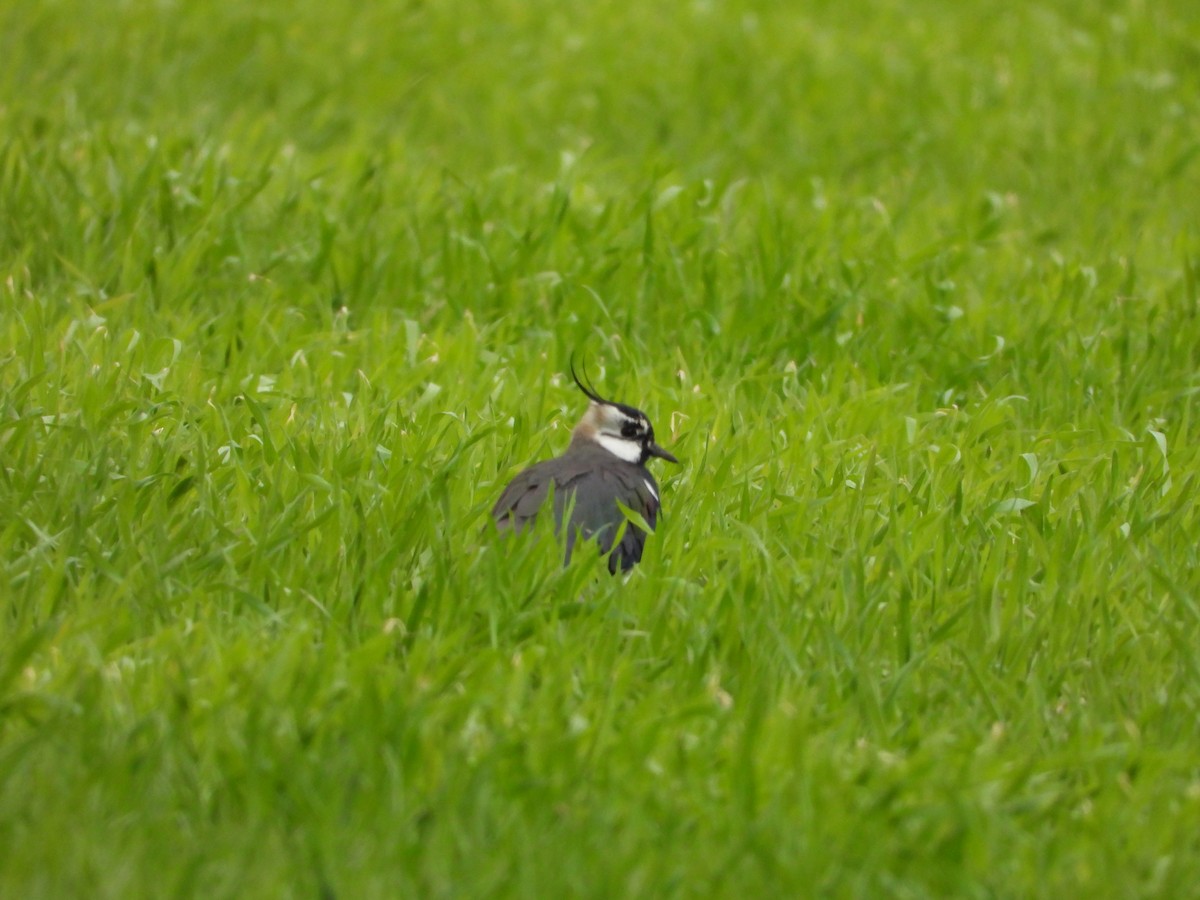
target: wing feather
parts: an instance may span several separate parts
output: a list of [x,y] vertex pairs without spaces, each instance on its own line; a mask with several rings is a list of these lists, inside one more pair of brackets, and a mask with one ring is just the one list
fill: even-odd
[[641,515],[652,529],[656,527],[659,509],[658,484],[646,468],[630,463],[614,463],[610,454],[598,448],[599,456],[584,452],[538,463],[514,477],[502,493],[492,511],[499,529],[520,532],[532,524],[554,484],[556,527],[560,528],[567,506],[572,506],[571,519],[566,540],[566,558],[568,562],[577,536],[596,541],[602,554],[609,554],[609,571],[627,571],[641,559],[647,535],[645,531],[631,522],[625,527],[619,545],[613,547],[615,537],[625,519],[617,503],[618,497],[628,507]]

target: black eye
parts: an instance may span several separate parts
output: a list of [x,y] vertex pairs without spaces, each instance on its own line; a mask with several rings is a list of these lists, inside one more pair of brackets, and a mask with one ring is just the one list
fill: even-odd
[[639,424],[635,422],[626,422],[622,427],[621,433],[623,437],[630,438],[637,436],[641,429]]

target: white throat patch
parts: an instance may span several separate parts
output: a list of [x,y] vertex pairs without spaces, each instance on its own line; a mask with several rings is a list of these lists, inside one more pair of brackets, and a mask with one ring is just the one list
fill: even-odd
[[642,448],[639,442],[624,439],[606,432],[600,431],[595,436],[595,441],[606,450],[624,461],[636,464],[641,460]]

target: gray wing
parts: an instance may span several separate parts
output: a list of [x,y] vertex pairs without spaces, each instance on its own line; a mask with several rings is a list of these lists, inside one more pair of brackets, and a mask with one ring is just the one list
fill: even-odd
[[631,522],[626,526],[620,542],[614,547],[614,540],[625,518],[617,502],[618,498],[633,511],[639,513],[652,529],[656,526],[659,506],[657,485],[648,471],[638,466],[630,465],[584,472],[556,493],[556,520],[560,523],[570,497],[575,496],[568,539],[568,558],[578,530],[585,538],[597,540],[601,554],[609,554],[609,568],[611,572],[628,570],[641,559],[647,533]]
[[527,526],[532,525],[538,511],[548,495],[553,476],[549,470],[549,461],[536,464],[517,475],[508,485],[493,508],[492,515],[501,530],[510,529],[519,533]]
[[625,518],[616,502],[619,496],[630,509],[641,514],[651,529],[656,526],[659,507],[658,485],[647,469],[631,464],[611,465],[599,467],[584,453],[577,461],[560,458],[539,463],[518,474],[504,490],[492,511],[499,529],[520,532],[533,523],[553,484],[555,493],[554,505],[556,529],[560,529],[566,509],[571,506],[571,523],[566,540],[566,558],[568,562],[578,534],[597,541],[602,554],[612,552],[609,558],[610,572],[627,571],[641,559],[647,533],[630,523],[626,528],[619,544],[613,549],[614,537]]

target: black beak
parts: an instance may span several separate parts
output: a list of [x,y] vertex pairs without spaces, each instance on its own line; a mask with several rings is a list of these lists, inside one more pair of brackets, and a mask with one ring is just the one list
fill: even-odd
[[647,449],[650,455],[670,462],[678,464],[679,462],[677,458],[654,442],[651,442]]

